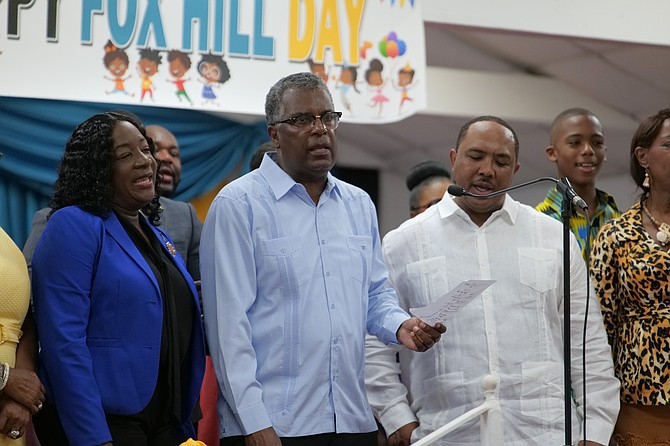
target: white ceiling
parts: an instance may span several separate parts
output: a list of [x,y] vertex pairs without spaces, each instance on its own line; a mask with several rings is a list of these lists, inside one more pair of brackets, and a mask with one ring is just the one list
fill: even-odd
[[[542,176],[556,176],[555,166],[547,161],[544,149],[548,142],[548,129],[553,116],[568,106],[586,106],[601,117],[608,148],[608,161],[599,178],[599,186],[614,193],[621,207],[625,209],[632,203],[635,191],[628,177],[628,147],[633,131],[643,118],[670,105],[670,86],[667,81],[670,70],[670,47],[664,47],[563,37],[492,31],[425,22],[427,66],[471,71],[477,73],[524,75],[549,80],[574,90],[585,99],[583,104],[575,103],[564,107],[562,103],[549,115],[534,118],[530,110],[528,118],[510,117],[497,111],[505,110],[504,105],[491,103],[491,112],[482,108],[477,114],[496,114],[509,121],[519,135],[521,146],[520,160],[522,167],[516,178],[516,183]],[[459,127],[473,115],[438,115],[431,113],[420,113],[398,123],[383,125],[359,125],[343,123],[337,135],[341,143],[353,145],[382,168],[404,176],[411,165],[425,159],[437,159],[448,163],[447,152],[454,144]],[[521,107],[536,91],[516,94],[514,108]],[[542,184],[529,199],[539,201],[548,187]],[[621,119],[606,119],[617,114]]]

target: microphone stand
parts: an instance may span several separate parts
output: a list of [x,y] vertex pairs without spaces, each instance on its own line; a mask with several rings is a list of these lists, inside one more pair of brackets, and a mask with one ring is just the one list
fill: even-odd
[[542,177],[523,183],[503,189],[487,194],[483,195],[479,195],[473,194],[467,191],[463,187],[456,185],[452,185],[448,187],[448,194],[455,196],[464,196],[482,199],[486,199],[495,197],[506,193],[510,191],[525,187],[534,184],[541,182],[548,181],[558,184],[560,182],[554,178],[550,177]]
[[[580,197],[576,195],[567,177],[563,177],[557,182],[556,187],[563,196],[561,210],[561,215],[563,227],[563,248],[564,316],[564,392],[565,396],[564,400],[565,404],[565,445],[568,446],[572,445],[572,426],[571,413],[572,396],[571,373],[571,353],[570,320],[571,311],[570,306],[570,293],[571,289],[570,268],[570,221],[572,210],[572,204],[576,205],[586,212],[587,210],[587,205]],[[587,367],[584,362],[583,367]]]
[[561,215],[563,227],[563,277],[564,289],[563,296],[564,314],[563,332],[564,342],[564,405],[565,427],[565,446],[572,446],[572,396],[571,373],[570,302],[570,220],[573,204],[586,211],[588,206],[575,192],[568,179],[564,177],[559,180],[549,177],[543,177],[491,193],[483,195],[472,194],[462,187],[454,185],[448,187],[448,191],[451,195],[485,199],[491,198],[519,188],[545,181],[556,183],[556,189],[563,195]]

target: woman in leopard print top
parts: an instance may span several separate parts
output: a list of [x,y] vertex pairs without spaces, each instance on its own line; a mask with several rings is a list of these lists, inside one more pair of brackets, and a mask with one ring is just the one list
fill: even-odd
[[627,213],[603,226],[594,244],[591,261],[593,281],[601,306],[610,344],[613,350],[615,371],[621,382],[621,409],[611,444],[622,446],[637,445],[670,445],[670,252],[670,127],[670,109],[664,109],[642,122],[633,137],[631,144],[631,174],[635,182],[643,191],[641,198]]

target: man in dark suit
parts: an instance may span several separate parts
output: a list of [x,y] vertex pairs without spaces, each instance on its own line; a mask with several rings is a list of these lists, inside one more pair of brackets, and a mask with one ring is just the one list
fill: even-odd
[[[187,266],[188,271],[199,286],[200,275],[199,260],[199,243],[202,224],[198,218],[192,204],[171,200],[166,196],[172,196],[176,190],[181,176],[181,167],[179,147],[173,134],[163,127],[152,125],[146,127],[147,134],[154,140],[156,146],[155,155],[161,162],[160,170],[163,175],[163,179],[160,184],[162,190],[167,193],[160,200],[163,210],[159,227],[169,234]],[[50,208],[43,208],[34,214],[31,233],[24,246],[23,251],[30,272],[34,249],[47,223]]]
[[180,155],[180,148],[175,136],[167,128],[157,125],[148,125],[146,128],[147,135],[153,140],[155,147],[155,156],[160,162],[160,179],[161,195],[164,197],[173,197],[180,181],[182,169]]
[[188,203],[173,200],[167,197],[173,197],[181,178],[182,169],[180,155],[180,149],[175,136],[164,127],[156,125],[148,125],[146,129],[147,135],[154,141],[156,158],[160,161],[160,171],[161,175],[160,184],[162,195],[160,201],[163,208],[160,227],[168,233],[172,238],[178,251],[182,256],[187,266],[188,271],[199,286],[200,277],[199,258],[199,246],[202,223],[198,218],[192,205]]

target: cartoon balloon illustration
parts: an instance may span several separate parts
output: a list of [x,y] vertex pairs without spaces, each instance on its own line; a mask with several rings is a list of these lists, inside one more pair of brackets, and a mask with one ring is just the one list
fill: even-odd
[[399,50],[397,42],[392,40],[387,42],[386,47],[386,53],[388,57],[394,58],[398,56],[399,52]]
[[396,32],[390,31],[388,35],[382,38],[378,45],[379,50],[380,54],[384,57],[396,58],[405,54],[407,46],[404,40],[399,39]]
[[404,40],[399,40],[396,42],[398,49],[398,55],[401,56],[405,54],[406,50],[406,44]]
[[379,51],[382,56],[387,57],[388,57],[387,52],[387,42],[386,37],[379,42]]

